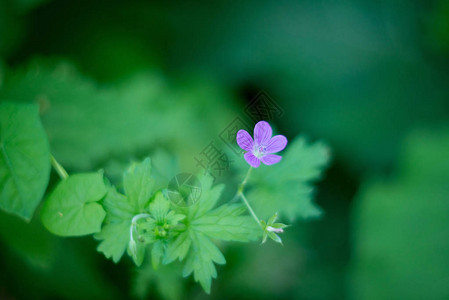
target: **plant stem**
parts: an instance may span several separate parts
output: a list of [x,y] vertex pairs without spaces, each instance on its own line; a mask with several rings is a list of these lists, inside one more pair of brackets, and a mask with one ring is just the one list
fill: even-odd
[[133,233],[135,226],[136,228],[137,222],[138,220],[142,218],[150,217],[150,215],[145,213],[141,213],[141,214],[136,215],[132,218],[131,222],[130,231],[130,240],[134,240]]
[[69,176],[65,169],[57,162],[53,155],[51,155],[51,163],[53,167],[58,174],[61,178],[61,179],[65,179]]
[[237,194],[242,193],[243,193],[243,191],[244,187],[245,187],[250,175],[253,168],[251,166],[248,170],[244,179],[240,185],[238,189],[238,190]]
[[242,192],[241,191],[238,195],[240,196],[248,209],[254,219],[263,230],[263,227],[259,220],[259,219],[250,205],[248,201]]
[[135,225],[138,220],[142,218],[150,217],[151,215],[144,213],[140,213],[142,214],[138,214],[133,217],[131,223]]
[[250,175],[253,168],[251,167],[250,167],[247,172],[245,177],[241,184],[239,186],[236,194],[232,200],[232,201],[240,197],[242,199],[248,210],[254,219],[263,230],[263,227],[259,219],[252,208],[248,201],[243,193],[243,191],[245,187]]

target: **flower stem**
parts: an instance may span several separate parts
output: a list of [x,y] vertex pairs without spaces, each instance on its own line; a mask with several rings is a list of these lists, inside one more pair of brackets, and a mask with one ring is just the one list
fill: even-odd
[[237,194],[242,193],[243,193],[244,187],[245,187],[250,175],[253,168],[251,167],[250,167],[247,172],[245,177],[241,184],[240,184],[238,189]]
[[248,201],[242,192],[240,192],[239,195],[242,199],[246,206],[248,210],[251,214],[254,219],[262,229],[263,227],[259,219],[250,205]]
[[243,193],[243,191],[245,187],[250,175],[253,168],[251,167],[250,167],[247,172],[245,177],[241,184],[239,186],[236,194],[233,200],[239,198],[239,197],[242,199],[248,210],[254,219],[263,230],[263,227],[259,219],[252,208],[247,199]]
[[53,167],[58,174],[61,178],[61,179],[65,179],[69,176],[67,172],[56,160],[52,154],[51,157],[51,163]]

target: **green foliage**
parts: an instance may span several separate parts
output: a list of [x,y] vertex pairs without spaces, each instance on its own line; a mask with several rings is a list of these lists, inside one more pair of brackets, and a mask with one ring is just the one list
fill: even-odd
[[117,263],[121,258],[127,247],[129,240],[129,230],[133,216],[138,213],[138,209],[128,201],[128,198],[116,191],[115,187],[109,187],[107,194],[102,203],[106,213],[104,223],[100,233],[95,234],[95,238],[101,241],[97,248],[98,251],[103,253],[108,258],[112,258],[113,261]]
[[[58,238],[43,228],[39,217],[33,217],[30,223],[0,210],[0,299],[129,299],[129,277],[137,274],[136,294],[143,299],[204,299],[199,287],[181,278],[182,266],[192,252],[192,237],[185,235],[186,241],[179,240],[185,251],[184,261],[163,265],[167,246],[188,229],[187,216],[170,229],[171,238],[153,240],[150,244],[138,242],[139,233],[145,241],[157,236],[150,205],[142,208],[130,204],[124,193],[122,175],[129,162],[151,155],[155,191],[167,187],[167,183],[178,172],[195,172],[195,156],[210,142],[220,142],[221,133],[236,116],[248,121],[246,105],[252,103],[257,92],[263,88],[281,109],[280,115],[266,106],[257,112],[274,118],[270,120],[292,142],[296,134],[303,132],[314,138],[323,138],[332,148],[335,163],[323,182],[319,184],[319,193],[310,192],[312,181],[306,187],[301,179],[281,186],[270,172],[285,166],[291,142],[282,154],[285,157],[278,165],[254,170],[245,189],[256,212],[266,222],[277,210],[281,221],[319,214],[317,204],[327,213],[319,222],[302,222],[279,234],[286,246],[280,247],[270,241],[261,247],[259,238],[252,244],[217,242],[213,236],[235,238],[222,228],[232,225],[234,211],[238,214],[238,203],[203,218],[204,225],[197,225],[223,253],[229,265],[218,270],[218,280],[214,280],[212,299],[448,299],[447,153],[449,148],[446,134],[435,129],[417,134],[409,142],[406,153],[399,153],[405,135],[418,127],[432,126],[449,120],[449,1],[216,1],[209,5],[190,5],[194,2],[174,1],[54,1],[54,0],[0,0],[0,101],[22,101],[40,104],[40,117],[48,135],[51,151],[69,173],[90,172],[104,167],[105,175],[116,187],[107,187],[109,197],[98,202],[112,214],[106,216],[102,230],[108,228],[107,239]],[[135,214],[150,214],[136,221],[135,231],[137,245],[146,245],[142,271],[129,258],[116,265],[93,250],[96,244],[118,261],[129,242],[129,230]],[[227,185],[222,195],[224,204],[236,193],[237,181],[243,177],[225,171],[217,180]],[[160,150],[172,155],[167,161],[179,163],[179,169],[171,171],[155,154]],[[168,214],[188,214],[188,210],[171,205]],[[366,174],[386,174],[382,179],[366,180]],[[59,181],[55,173],[47,190],[49,193]],[[229,155],[232,166],[245,160]],[[52,63],[55,55],[71,63]],[[31,58],[44,55],[44,58],[29,64]],[[145,237],[143,228],[150,227],[152,232]],[[302,201],[316,194],[317,201]],[[307,166],[313,159],[305,159],[300,163]],[[352,265],[354,274],[348,274],[348,266]],[[246,233],[242,231],[239,238],[245,239]],[[301,170],[301,165],[287,167]],[[39,215],[39,204],[33,215]]]
[[0,94],[4,98],[16,101],[34,101],[40,103],[42,110],[42,121],[48,133],[53,155],[67,168],[75,170],[88,170],[108,154],[120,155],[129,154],[132,150],[141,148],[150,141],[153,133],[141,128],[152,128],[156,125],[154,116],[147,101],[160,93],[160,81],[154,77],[149,80],[144,91],[139,94],[112,89],[98,89],[92,81],[79,75],[73,67],[65,62],[56,64],[40,61],[32,64],[28,67],[12,73],[8,77]]
[[106,188],[103,179],[103,175],[99,173],[88,173],[84,174],[76,174],[62,180],[44,203],[41,214],[41,218],[44,225],[49,231],[57,235],[66,236],[80,236],[99,232],[106,213],[102,206],[98,202],[106,195]]
[[[85,171],[101,167],[112,158],[127,162],[133,158],[152,151],[167,149],[177,151],[177,159],[192,162],[192,154],[199,151],[198,147],[222,129],[233,117],[229,109],[225,109],[222,100],[226,95],[221,94],[212,87],[201,84],[189,86],[170,86],[162,76],[156,72],[137,75],[112,87],[105,86],[99,87],[91,79],[81,76],[71,64],[62,62],[55,63],[50,60],[35,60],[27,66],[9,73],[0,92],[0,98],[23,102],[38,102],[41,107],[42,121],[49,137],[52,153],[66,169],[78,171]],[[195,115],[202,115],[209,126],[203,126],[195,122]]]
[[352,279],[352,299],[447,299],[449,295],[447,280],[449,276],[449,264],[447,258],[449,243],[447,237],[449,233],[449,204],[448,200],[449,184],[446,178],[449,171],[449,162],[447,158],[449,142],[449,130],[416,132],[408,139],[399,170],[392,178],[369,180],[363,187],[356,198],[356,205],[353,217],[354,237],[355,246]]
[[322,171],[329,163],[330,153],[328,147],[321,143],[309,144],[304,137],[299,137],[289,143],[280,163],[270,166],[261,165],[251,176],[249,184],[256,187],[248,190],[247,197],[254,207],[258,215],[262,218],[267,219],[276,211],[282,216],[286,217],[291,221],[298,217],[305,218],[317,217],[321,215],[321,210],[312,202],[313,194],[313,188],[311,183],[321,177]]
[[211,240],[211,238],[219,240],[232,241],[250,241],[258,236],[258,228],[254,221],[250,217],[241,215],[245,210],[239,205],[232,205],[226,204],[214,209],[223,190],[223,185],[212,186],[213,178],[208,175],[202,175],[200,181],[201,181],[202,191],[200,199],[192,205],[184,209],[186,216],[184,222],[186,226],[186,230],[178,235],[175,239],[169,242],[164,260],[164,263],[169,263],[177,259],[181,261],[186,260],[183,270],[183,275],[187,276],[193,273],[195,281],[199,282],[206,292],[210,294],[211,282],[212,278],[216,278],[217,275],[214,263],[219,264],[223,264],[226,262],[224,257],[218,248]]
[[143,210],[148,205],[150,198],[153,193],[154,181],[151,177],[151,161],[148,157],[147,159],[140,163],[133,163],[124,174],[123,179],[124,191],[130,202],[133,206],[138,208],[138,210]]
[[177,225],[179,221],[185,218],[185,216],[181,214],[176,214],[174,210],[170,210],[170,202],[163,196],[162,192],[158,192],[149,206],[149,215],[145,217],[145,221],[139,224],[136,220],[136,231],[137,255],[131,251],[130,251],[137,265],[141,264],[145,253],[143,250],[139,252],[139,246],[142,250],[148,244],[152,244],[152,251],[151,251],[153,267],[157,269],[164,252],[166,244],[166,241],[170,240],[177,233],[174,231],[179,229]]
[[206,293],[210,293],[212,278],[218,277],[214,263],[219,264],[225,264],[226,261],[223,255],[216,245],[205,235],[199,231],[191,230],[186,233],[191,241],[191,248],[190,253],[187,257],[183,271],[183,276],[189,276],[193,271],[193,274],[195,281],[199,282]]
[[38,105],[18,104],[5,102],[0,104],[0,207],[6,211],[20,216],[28,220],[30,220],[46,189],[48,183],[50,170],[50,157],[48,141],[39,119],[38,110]]
[[[41,221],[50,232],[63,236],[77,236],[95,233],[94,237],[100,241],[97,250],[117,263],[126,250],[138,267],[142,264],[147,253],[151,255],[151,264],[155,270],[176,260],[183,262],[182,275],[186,277],[192,274],[195,281],[199,282],[206,292],[210,294],[212,279],[217,277],[216,263],[225,265],[226,261],[216,241],[234,241],[247,242],[260,237],[262,231],[256,222],[246,214],[247,210],[242,204],[232,203],[217,205],[224,190],[224,185],[213,186],[213,178],[208,175],[201,176],[202,196],[183,208],[169,201],[163,189],[174,174],[177,164],[173,157],[154,150],[155,157],[162,158],[160,163],[155,166],[149,158],[131,165],[123,175],[121,194],[113,185],[105,184],[101,174],[76,174],[61,181],[44,203],[41,214]],[[147,87],[148,77],[128,83],[119,89],[97,88],[89,81],[79,76],[69,65],[61,64],[55,67],[41,62],[28,69],[13,73],[8,79],[0,95],[21,102],[37,101],[41,108],[43,122],[48,131],[52,148],[64,166],[74,169],[89,169],[98,164],[103,164],[107,153],[112,153],[112,173],[115,180],[125,157],[137,149],[146,149],[162,143],[177,149],[184,147],[181,156],[189,153],[188,149],[198,149],[198,141],[210,136],[202,126],[196,125],[190,127],[179,124],[191,124],[193,106],[176,105],[177,93],[168,93],[157,77],[152,77],[154,85]],[[311,202],[310,182],[316,179],[327,162],[327,148],[320,144],[310,146],[301,140],[292,144],[292,150],[285,153],[285,167],[271,166],[268,172],[261,167],[251,180],[253,185],[250,194],[259,201],[262,216],[266,213],[272,214],[274,207],[281,207],[280,214],[293,218],[299,215],[304,217],[317,214],[318,210]],[[264,226],[267,235],[279,242],[279,236],[269,230],[283,228],[273,220]],[[207,120],[212,104],[199,101],[202,105],[196,105]],[[162,95],[167,96],[169,102],[156,104],[148,100]],[[142,131],[142,123],[147,128],[158,128],[158,130]],[[60,111],[71,112],[62,119]],[[303,197],[298,201],[294,201],[294,197]],[[118,165],[113,166],[116,156]],[[213,130],[213,125],[206,130]]]
[[[108,258],[112,258],[113,262],[118,262],[126,249],[130,239],[130,228],[133,217],[148,208],[148,205],[154,192],[153,188],[154,184],[151,175],[151,160],[148,158],[140,163],[133,163],[123,175],[123,179],[126,196],[118,193],[114,187],[110,187],[106,196],[103,202],[104,209],[106,210],[106,216],[105,221],[100,233],[96,234],[95,238],[101,241],[97,250],[103,253]],[[143,248],[141,254],[142,260],[144,253]]]

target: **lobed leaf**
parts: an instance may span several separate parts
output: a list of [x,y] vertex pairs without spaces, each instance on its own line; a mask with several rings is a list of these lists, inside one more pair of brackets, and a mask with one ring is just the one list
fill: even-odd
[[145,253],[145,245],[136,241],[135,250],[129,248],[131,223],[134,216],[141,213],[146,213],[150,210],[157,211],[160,218],[165,202],[162,204],[159,194],[154,197],[157,201],[156,204],[152,202],[154,194],[154,180],[151,176],[152,167],[150,158],[146,158],[141,162],[132,164],[123,175],[123,179],[125,195],[119,193],[115,188],[110,187],[103,203],[106,212],[106,216],[104,224],[100,232],[94,237],[101,241],[97,248],[98,251],[103,253],[108,258],[112,258],[113,262],[118,262],[123,255],[126,249],[137,265],[142,264]]
[[245,242],[256,239],[260,234],[260,228],[250,216],[241,216],[241,214],[245,213],[246,209],[243,205],[237,204],[230,205],[224,205],[195,220],[191,224],[193,230],[201,232],[209,237],[226,241],[238,241]]
[[211,238],[228,241],[248,241],[257,237],[260,233],[260,229],[251,217],[241,215],[247,211],[242,205],[238,204],[230,205],[226,204],[214,209],[223,191],[224,185],[212,186],[213,179],[210,175],[206,174],[200,176],[202,185],[202,190],[200,199],[192,205],[183,209],[187,215],[185,220],[186,230],[169,242],[167,248],[163,262],[167,264],[177,259],[181,261],[186,259],[182,275],[187,276],[193,273],[194,280],[200,283],[204,290],[210,294],[212,278],[216,278],[217,274],[215,264],[225,264],[225,258],[218,248],[211,240]]
[[192,242],[191,251],[185,263],[183,271],[183,276],[188,276],[193,272],[195,281],[199,282],[206,293],[210,293],[212,278],[216,278],[217,274],[214,262],[218,264],[225,264],[226,261],[223,255],[214,243],[212,243],[204,234],[192,230],[189,235]]
[[106,217],[101,232],[97,233],[94,237],[101,241],[97,248],[98,251],[103,253],[107,258],[111,258],[116,263],[121,259],[127,247],[130,238],[129,234],[129,230],[133,216],[138,212],[131,204],[125,196],[116,191],[115,187],[110,187],[106,196],[103,202],[103,205],[106,212]]
[[261,165],[252,175],[248,183],[256,187],[247,191],[247,197],[254,206],[254,208],[259,216],[264,219],[270,217],[273,212],[277,211],[282,215],[292,221],[298,217],[306,218],[313,217],[317,217],[321,215],[321,210],[312,202],[313,196],[313,190],[312,182],[320,178],[323,170],[329,162],[330,156],[328,147],[321,143],[310,144],[302,137],[298,137],[288,145],[281,161],[277,164],[269,166]]
[[145,209],[148,204],[151,197],[153,193],[154,181],[151,177],[151,158],[146,158],[143,162],[130,164],[131,165],[125,173],[123,177],[123,182],[125,193],[130,201],[133,205],[141,210]]

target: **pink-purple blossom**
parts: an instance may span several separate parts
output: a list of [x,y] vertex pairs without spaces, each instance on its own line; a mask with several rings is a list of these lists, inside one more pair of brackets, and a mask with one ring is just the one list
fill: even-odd
[[248,132],[244,130],[239,130],[236,137],[238,146],[247,152],[244,154],[244,158],[251,166],[255,168],[259,167],[261,161],[266,165],[272,165],[279,162],[282,158],[280,155],[272,154],[283,150],[287,144],[287,140],[285,136],[281,135],[272,136],[272,129],[268,122],[264,121],[260,121],[255,125],[254,132],[254,140]]

